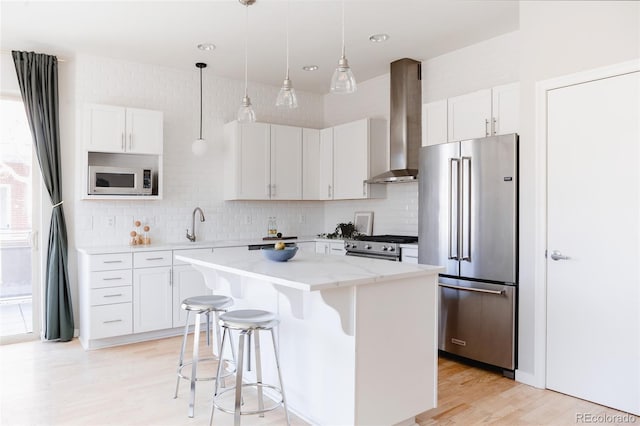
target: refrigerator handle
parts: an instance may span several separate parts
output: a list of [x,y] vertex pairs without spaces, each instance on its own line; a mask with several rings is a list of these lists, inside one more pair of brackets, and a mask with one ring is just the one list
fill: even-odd
[[[449,212],[448,247],[448,259],[459,260],[459,218],[460,220],[459,184],[460,158],[449,158]],[[453,251],[454,241],[455,243],[455,254]]]
[[471,262],[471,183],[471,157],[462,157],[461,178],[461,193],[462,191],[461,202],[460,241],[462,255],[459,260]]

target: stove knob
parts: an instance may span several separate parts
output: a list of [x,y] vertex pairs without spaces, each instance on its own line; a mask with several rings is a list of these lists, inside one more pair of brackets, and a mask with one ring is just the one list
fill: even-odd
[[394,250],[395,252],[395,249],[392,245],[388,250],[393,252]]
[[347,243],[345,243],[344,247],[347,248],[351,248],[351,244]]
[[382,250],[385,251],[389,250],[389,247],[385,246],[384,247],[383,245]]
[[366,249],[370,249],[373,248],[369,245],[367,244],[363,247]]
[[357,248],[357,245],[354,243],[352,243],[351,246],[351,248]]

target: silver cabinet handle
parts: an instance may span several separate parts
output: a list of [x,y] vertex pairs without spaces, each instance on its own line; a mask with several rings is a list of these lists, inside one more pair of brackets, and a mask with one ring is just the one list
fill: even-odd
[[493,117],[492,120],[492,135],[496,135],[497,133],[497,121],[495,117]]
[[328,190],[327,194],[328,198],[331,198],[331,185],[328,185]]
[[113,320],[103,321],[104,324],[113,323],[120,322],[124,321],[121,319],[115,319],[117,320]]
[[439,283],[439,286],[456,290],[467,291],[472,292],[489,294],[500,295],[504,294],[504,290],[490,290],[486,289],[474,288],[459,286],[445,284]]
[[121,150],[124,151],[125,151],[125,136],[124,132],[122,133],[121,134]]
[[[456,158],[449,158],[449,177],[450,181],[449,196],[449,216],[448,243],[448,259],[455,260],[459,260],[459,236],[458,236],[460,216],[459,199],[459,164],[460,160]],[[455,248],[455,255],[453,252],[453,242],[456,241]]]
[[363,181],[363,196],[367,197],[367,183]]
[[107,298],[116,297],[120,297],[124,295],[121,293],[117,294],[104,295],[103,297]]
[[485,136],[489,136],[489,119],[485,119]]
[[460,225],[461,255],[460,260],[471,262],[471,195],[472,189],[471,166],[472,168],[471,157],[462,157],[461,178],[461,206],[460,210],[461,226]]
[[133,150],[132,149],[132,146],[133,136],[131,132],[129,135],[129,151]]
[[559,250],[553,250],[550,255],[551,259],[555,261],[562,260],[567,260],[572,259],[568,256],[566,256],[562,254]]
[[113,260],[109,261],[103,261],[103,263],[108,264],[122,263],[122,260]]
[[103,281],[110,281],[117,280],[121,280],[124,278],[120,277],[106,277],[108,278],[103,278]]
[[151,261],[162,260],[165,258],[163,257],[153,257],[151,258],[146,258],[147,261]]

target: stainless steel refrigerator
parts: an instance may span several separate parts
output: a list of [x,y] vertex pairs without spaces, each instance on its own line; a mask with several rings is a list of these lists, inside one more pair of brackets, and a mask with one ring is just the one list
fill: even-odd
[[503,368],[505,375],[512,377],[516,366],[516,333],[518,230],[518,135],[511,134],[423,147],[420,151],[419,180],[419,263],[444,266],[446,270],[439,278],[439,350]]

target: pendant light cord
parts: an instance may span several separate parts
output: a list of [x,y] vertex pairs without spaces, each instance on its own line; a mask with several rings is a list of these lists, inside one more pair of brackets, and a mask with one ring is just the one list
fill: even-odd
[[345,4],[344,0],[342,0],[342,56],[344,59],[345,55]]
[[202,66],[200,69],[200,139],[202,139],[202,132],[203,112],[203,91],[202,70]]
[[289,23],[290,5],[290,1],[287,1],[287,6],[286,27],[286,79],[289,80]]
[[245,17],[245,97],[249,96],[248,95],[248,30],[249,26],[248,19],[248,10],[249,4],[245,5],[246,10]]

